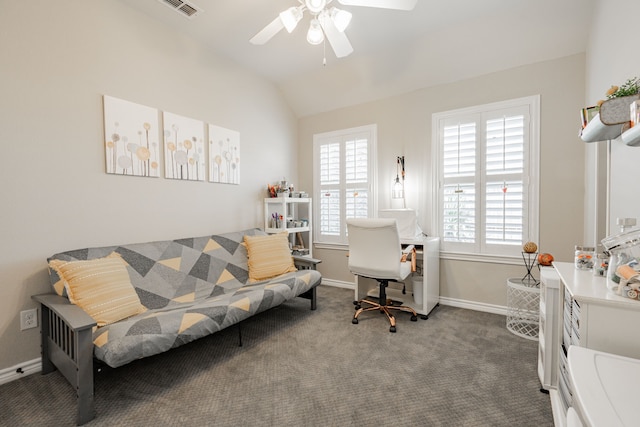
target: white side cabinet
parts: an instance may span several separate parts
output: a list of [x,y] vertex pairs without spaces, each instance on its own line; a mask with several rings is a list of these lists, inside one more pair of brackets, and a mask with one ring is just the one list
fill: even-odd
[[272,234],[286,231],[289,236],[290,245],[295,255],[307,255],[312,256],[312,198],[275,197],[277,198],[264,198],[264,230],[268,233]]
[[[406,293],[402,294],[402,283],[390,282],[386,291],[387,297],[395,301],[401,301],[403,305],[411,307],[425,319],[435,306],[439,304],[439,257],[440,237],[425,237],[421,239],[401,240],[402,245],[414,244],[417,251],[417,272],[413,275],[418,275],[419,283],[421,278],[422,294],[417,291],[418,299],[414,298],[412,275],[408,277],[405,284]],[[355,276],[355,302],[368,296],[377,298],[379,293],[379,284],[376,280]]]
[[569,374],[567,356],[569,346],[573,345],[633,358],[640,359],[640,342],[636,329],[640,322],[640,302],[616,295],[608,291],[606,284],[606,278],[593,275],[589,270],[577,270],[572,263],[553,263],[561,281],[558,315],[562,328],[557,340],[558,346],[558,389],[550,391],[555,425],[564,427],[568,408],[573,405],[574,393]]

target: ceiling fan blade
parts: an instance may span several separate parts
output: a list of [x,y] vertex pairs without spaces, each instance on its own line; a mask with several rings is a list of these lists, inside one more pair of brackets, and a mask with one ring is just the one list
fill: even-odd
[[339,3],[343,5],[354,6],[359,6],[379,8],[393,9],[398,10],[412,10],[415,6],[418,0],[338,0]]
[[335,53],[338,58],[346,57],[353,52],[353,48],[345,33],[338,30],[328,14],[323,14],[318,15],[318,19],[326,37]]
[[255,36],[250,39],[250,43],[257,45],[261,45],[267,42],[280,31],[284,28],[282,21],[278,15],[271,23],[266,26],[259,32]]

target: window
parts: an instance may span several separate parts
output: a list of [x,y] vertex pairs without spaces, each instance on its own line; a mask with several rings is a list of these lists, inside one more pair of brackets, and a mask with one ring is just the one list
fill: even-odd
[[471,259],[490,256],[505,257],[520,257],[523,243],[530,240],[537,241],[538,231],[538,207],[539,97],[535,96],[448,112],[433,114],[434,145],[436,152],[434,156],[438,198],[435,228],[439,230],[443,255],[455,258]]
[[346,218],[369,218],[375,211],[376,198],[374,169],[375,161],[376,125],[362,127],[314,135],[314,243],[319,244],[348,244],[346,232]]

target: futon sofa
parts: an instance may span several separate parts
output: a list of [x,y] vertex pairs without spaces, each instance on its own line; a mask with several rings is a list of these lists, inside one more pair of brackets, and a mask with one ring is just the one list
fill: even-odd
[[[298,296],[310,299],[312,311],[316,308],[316,287],[321,281],[321,274],[314,269],[319,260],[306,257],[290,257],[291,266],[275,277],[262,280],[254,278],[250,262],[258,256],[248,253],[248,243],[255,240],[271,242],[270,237],[257,228],[238,232],[184,239],[75,250],[56,254],[48,259],[50,279],[56,294],[36,295],[32,297],[42,305],[42,373],[46,374],[58,368],[77,391],[78,397],[77,424],[82,424],[94,418],[93,397],[93,377],[94,359],[115,368],[135,360],[160,353],[234,325],[249,317]],[[84,269],[82,281],[104,276],[113,281],[116,294],[128,296],[116,310],[129,310],[124,319],[113,321],[101,319],[100,303],[94,303],[92,315],[87,314],[87,308],[75,305],[96,297],[91,292],[82,294],[70,285],[78,267]],[[267,243],[261,256],[269,257],[276,253]],[[124,275],[126,284],[121,293],[117,283]],[[118,299],[108,294],[110,300]]]

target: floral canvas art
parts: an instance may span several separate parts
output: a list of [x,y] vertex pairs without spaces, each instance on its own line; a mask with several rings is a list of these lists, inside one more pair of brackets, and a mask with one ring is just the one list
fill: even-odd
[[105,95],[103,98],[104,106],[105,151],[106,157],[106,172],[112,174],[152,177],[159,177],[159,133],[158,110],[153,108]]
[[165,168],[165,178],[184,180],[205,181],[204,132],[204,122],[167,112],[163,112]]
[[240,184],[240,136],[239,132],[213,125],[209,125],[209,179],[211,182],[232,184]]

